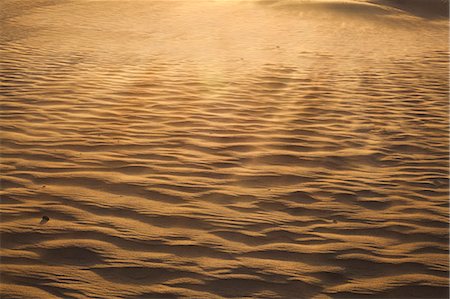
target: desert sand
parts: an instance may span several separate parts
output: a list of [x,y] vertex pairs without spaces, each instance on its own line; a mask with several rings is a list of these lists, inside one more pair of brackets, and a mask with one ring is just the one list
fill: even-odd
[[448,221],[448,153],[448,1],[329,1],[273,0],[269,1],[33,0],[4,0],[0,2],[1,200],[1,298],[448,298]]

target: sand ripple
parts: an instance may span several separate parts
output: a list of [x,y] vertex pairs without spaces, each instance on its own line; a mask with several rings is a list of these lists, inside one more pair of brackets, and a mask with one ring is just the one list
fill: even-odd
[[[447,29],[438,22],[400,15],[396,22],[391,14],[374,20],[350,19],[315,22],[313,13],[298,21],[298,14],[255,3],[127,1],[6,1],[2,17],[1,78],[1,109],[2,169],[1,226],[2,298],[156,298],[177,297],[200,298],[242,297],[265,298],[446,298],[448,291],[448,77]],[[44,214],[51,218],[46,224],[38,224]]]

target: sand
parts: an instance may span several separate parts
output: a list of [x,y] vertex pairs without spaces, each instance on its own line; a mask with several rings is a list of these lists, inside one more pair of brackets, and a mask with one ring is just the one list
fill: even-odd
[[448,298],[448,153],[448,29],[444,1],[415,1],[411,7],[403,1],[109,1],[2,0],[0,12],[1,108],[1,298]]

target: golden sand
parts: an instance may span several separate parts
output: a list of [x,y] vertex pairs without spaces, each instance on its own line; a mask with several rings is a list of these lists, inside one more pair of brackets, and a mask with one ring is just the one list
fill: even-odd
[[1,139],[1,298],[448,298],[448,27],[442,1],[411,1],[408,7],[400,1],[169,1],[3,0],[0,5]]

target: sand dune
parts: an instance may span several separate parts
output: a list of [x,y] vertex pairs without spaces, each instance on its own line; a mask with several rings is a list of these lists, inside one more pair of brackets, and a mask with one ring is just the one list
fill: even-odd
[[428,19],[448,19],[449,15],[449,4],[448,0],[311,0],[256,0],[262,4],[269,5],[281,8],[286,8],[290,10],[298,10],[303,14],[312,12],[316,15],[318,11],[335,14],[345,14],[346,17],[352,16],[370,18],[388,15],[398,17],[413,16]]
[[372,2],[381,4],[397,8],[401,10],[421,17],[428,18],[449,18],[449,0],[407,0],[409,1],[401,0],[376,0]]
[[1,2],[1,103],[1,298],[448,298],[448,27],[437,8],[422,9],[423,1],[413,1],[407,8],[403,1],[311,1],[305,4],[298,1],[48,1],[8,0]]

